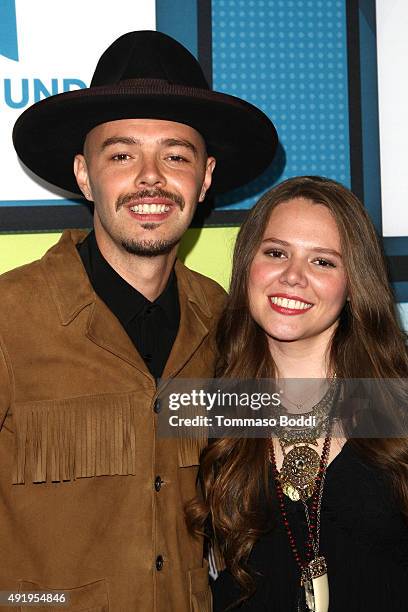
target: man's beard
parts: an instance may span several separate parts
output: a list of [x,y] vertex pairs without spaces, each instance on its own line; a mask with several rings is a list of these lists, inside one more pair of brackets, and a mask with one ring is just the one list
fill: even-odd
[[130,239],[124,240],[121,243],[123,248],[130,254],[142,257],[152,258],[158,256],[168,254],[177,246],[180,241],[180,236],[172,240],[147,240],[139,241]]

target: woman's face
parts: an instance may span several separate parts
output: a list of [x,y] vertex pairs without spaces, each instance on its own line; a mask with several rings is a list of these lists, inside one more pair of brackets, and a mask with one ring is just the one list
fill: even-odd
[[261,244],[253,260],[250,270],[248,290],[251,315],[270,338],[270,345],[277,341],[292,342],[310,340],[325,340],[329,341],[338,322],[339,316],[347,298],[347,285],[346,274],[342,260],[340,237],[335,220],[328,208],[303,198],[296,198],[280,204],[273,211],[265,230]]

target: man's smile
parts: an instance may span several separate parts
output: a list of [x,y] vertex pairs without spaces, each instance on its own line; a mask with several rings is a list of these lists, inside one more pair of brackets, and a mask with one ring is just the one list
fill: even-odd
[[145,222],[158,222],[163,221],[168,218],[177,206],[182,211],[184,207],[184,201],[182,197],[162,189],[157,189],[153,190],[145,190],[119,197],[116,206],[117,212],[121,208],[126,208],[132,217]]

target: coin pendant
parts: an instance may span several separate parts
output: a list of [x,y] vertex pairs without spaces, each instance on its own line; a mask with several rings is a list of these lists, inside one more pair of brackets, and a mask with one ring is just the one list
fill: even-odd
[[312,448],[306,445],[300,445],[294,447],[284,458],[280,474],[280,479],[283,484],[282,489],[285,494],[294,501],[298,501],[300,498],[307,499],[313,494],[315,479],[318,473],[320,462],[319,454]]
[[300,495],[297,489],[290,484],[289,482],[285,482],[282,487],[282,489],[283,493],[293,501],[299,501],[300,497]]

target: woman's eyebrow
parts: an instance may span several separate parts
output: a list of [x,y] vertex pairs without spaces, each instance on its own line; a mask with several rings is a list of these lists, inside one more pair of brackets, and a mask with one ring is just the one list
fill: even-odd
[[312,248],[311,250],[318,253],[330,254],[339,257],[341,260],[342,256],[339,252],[334,249],[327,248],[323,247],[314,247],[316,248]]
[[290,243],[276,238],[274,237],[267,237],[262,240],[262,243],[267,242],[273,242],[279,244],[283,246],[290,246]]
[[[312,246],[308,249],[316,253],[329,254],[340,258],[342,258],[341,254],[336,250],[328,247],[316,247]],[[268,242],[272,242],[278,244],[282,246],[289,247],[290,243],[286,241],[273,237],[268,237],[263,239],[262,243]]]

